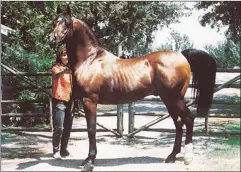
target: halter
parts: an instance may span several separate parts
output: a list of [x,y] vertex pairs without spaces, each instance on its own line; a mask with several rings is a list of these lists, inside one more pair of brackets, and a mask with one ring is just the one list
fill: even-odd
[[62,43],[63,41],[66,37],[71,29],[73,25],[72,23],[73,23],[71,16],[70,19],[67,19],[64,14],[63,15],[62,13],[58,15],[57,18],[61,18],[59,17],[63,18],[65,23],[67,27],[67,31],[61,39],[57,44],[57,46],[58,48],[58,44]]

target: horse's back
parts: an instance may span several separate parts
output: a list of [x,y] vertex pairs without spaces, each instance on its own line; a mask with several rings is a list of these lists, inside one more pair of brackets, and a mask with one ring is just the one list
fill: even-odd
[[162,65],[163,67],[174,68],[179,67],[177,66],[189,65],[187,60],[186,59],[182,54],[178,52],[166,51],[158,51],[153,53],[152,53],[142,57],[148,59],[151,63],[156,64]]

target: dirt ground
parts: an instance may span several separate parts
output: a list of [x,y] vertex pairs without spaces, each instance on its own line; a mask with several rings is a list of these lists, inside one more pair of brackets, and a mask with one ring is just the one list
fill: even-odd
[[[142,132],[131,139],[125,137],[121,138],[118,138],[109,133],[97,133],[97,144],[98,152],[94,171],[240,171],[240,145],[229,145],[224,143],[228,140],[228,137],[218,136],[193,136],[194,150],[194,159],[190,165],[184,165],[183,160],[183,148],[182,151],[177,157],[177,161],[173,164],[166,164],[164,161],[171,151],[174,141],[174,134],[151,132]],[[52,151],[51,138],[51,133],[42,132],[44,133],[23,133],[14,134],[2,133],[2,148],[1,171],[81,171],[80,163],[86,158],[88,151],[88,140],[85,132],[73,133],[68,148],[72,155],[70,158],[62,160],[56,160],[52,158],[51,149]],[[9,143],[4,143],[6,141]]]
[[[190,165],[184,165],[183,161],[185,134],[183,138],[182,151],[177,157],[177,161],[173,164],[166,164],[165,160],[172,150],[175,137],[174,133],[142,131],[138,133],[131,139],[126,137],[118,138],[109,132],[97,132],[97,146],[98,152],[94,171],[240,171],[240,144],[227,144],[231,138],[240,139],[240,135],[236,136],[224,135],[218,136],[201,134],[195,133],[193,137],[194,151],[194,159]],[[5,132],[1,134],[1,171],[81,171],[81,164],[88,154],[88,140],[86,132],[72,132],[68,148],[72,156],[70,158],[62,160],[56,160],[52,158],[51,132],[32,132],[10,133]],[[232,131],[225,129],[230,124],[240,125],[240,119],[211,118],[209,121],[209,129],[212,131]],[[172,121],[169,117],[151,128],[166,128],[175,129]],[[195,131],[201,131],[204,127],[204,119],[198,118],[195,121]],[[114,125],[116,118],[112,117],[104,118],[98,122],[103,123],[108,120],[109,126]],[[137,127],[147,122],[152,119],[138,117],[135,120],[141,123],[136,122]],[[84,126],[85,121],[81,119],[75,121],[74,127],[79,127]],[[128,114],[124,112],[124,119],[127,120]],[[124,121],[124,128],[127,128],[127,121]],[[124,134],[128,133],[125,129]]]

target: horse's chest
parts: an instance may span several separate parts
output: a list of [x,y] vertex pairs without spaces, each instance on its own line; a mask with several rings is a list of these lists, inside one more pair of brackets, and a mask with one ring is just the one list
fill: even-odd
[[76,70],[74,74],[75,74],[75,78],[79,87],[82,87],[83,91],[87,92],[86,93],[90,92],[94,92],[100,85],[102,81],[102,77],[103,79],[101,72],[102,74],[101,64],[97,63],[96,64],[90,65],[83,65]]

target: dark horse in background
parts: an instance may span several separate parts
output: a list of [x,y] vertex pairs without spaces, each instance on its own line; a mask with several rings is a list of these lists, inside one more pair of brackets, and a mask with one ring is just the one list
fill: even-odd
[[206,115],[210,107],[214,90],[216,67],[216,62],[209,56],[204,56],[204,60],[201,55],[197,62],[194,55],[201,53],[190,50],[179,52],[160,51],[136,58],[132,59],[121,59],[101,48],[98,43],[93,33],[83,21],[71,17],[71,11],[68,5],[66,9],[57,8],[57,16],[53,22],[53,30],[50,36],[50,41],[55,48],[60,44],[66,44],[69,59],[69,63],[73,72],[73,94],[74,98],[82,100],[86,118],[89,141],[89,153],[87,158],[82,164],[84,170],[91,171],[94,166],[94,162],[97,153],[96,140],[96,116],[97,104],[122,104],[136,101],[150,95],[160,96],[174,122],[176,129],[176,135],[173,150],[166,160],[165,163],[175,162],[176,156],[181,150],[182,137],[183,131],[182,126],[186,125],[186,133],[184,163],[189,164],[192,159],[192,140],[195,115],[192,115],[185,103],[184,97],[190,81],[192,70],[193,74],[193,85],[196,90],[197,116],[202,117]]

